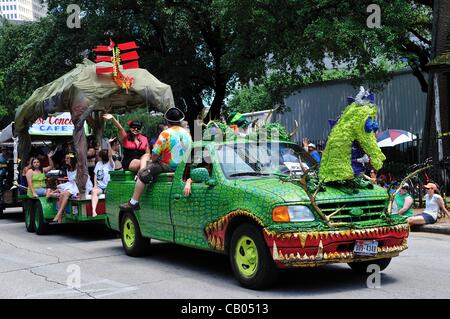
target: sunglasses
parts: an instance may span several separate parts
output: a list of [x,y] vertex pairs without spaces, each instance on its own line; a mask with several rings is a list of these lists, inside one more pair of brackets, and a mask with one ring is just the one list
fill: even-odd
[[139,127],[134,126],[130,127],[130,129],[140,130],[142,128],[140,127]]

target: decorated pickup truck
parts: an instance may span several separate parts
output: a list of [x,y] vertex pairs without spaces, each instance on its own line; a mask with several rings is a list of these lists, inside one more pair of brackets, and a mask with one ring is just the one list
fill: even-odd
[[[119,205],[131,197],[135,182],[132,172],[112,172],[106,199],[107,225],[114,230],[120,231],[123,246],[127,255],[136,256],[143,254],[149,246],[151,238],[196,248],[228,254],[234,274],[243,286],[254,289],[262,289],[275,281],[278,268],[317,266],[332,263],[348,263],[353,270],[365,273],[368,265],[377,264],[382,269],[386,268],[391,259],[407,248],[406,239],[410,230],[403,217],[390,214],[387,208],[388,194],[384,189],[365,181],[352,180],[341,183],[321,183],[312,158],[299,146],[291,142],[270,140],[263,144],[247,139],[235,139],[229,142],[196,142],[174,173],[161,173],[154,182],[149,185],[141,198],[141,209],[132,213],[119,210]],[[190,177],[193,181],[190,196],[184,196],[185,180]]]

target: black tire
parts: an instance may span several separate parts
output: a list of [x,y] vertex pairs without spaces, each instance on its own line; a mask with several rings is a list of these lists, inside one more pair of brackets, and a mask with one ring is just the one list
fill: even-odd
[[25,221],[26,230],[31,233],[35,232],[35,218],[34,213],[35,215],[34,201],[30,200],[27,200],[23,202],[24,221]]
[[[137,257],[144,255],[148,251],[150,244],[150,239],[142,236],[139,225],[134,215],[130,212],[126,212],[121,220],[120,235],[123,247],[125,251],[128,256]],[[134,231],[130,231],[133,227]]]
[[1,204],[0,206],[0,219],[3,219],[4,215],[4,208]]
[[37,200],[33,206],[35,208],[33,209],[34,213],[34,225],[35,231],[37,235],[44,235],[48,233],[48,230],[49,226],[46,222],[44,218],[42,204],[38,201]]
[[[256,290],[264,289],[272,285],[276,280],[278,276],[278,270],[267,247],[260,228],[252,224],[241,224],[233,233],[231,239],[229,255],[232,270],[238,281],[243,287]],[[249,263],[238,261],[238,255],[243,258],[251,258]],[[241,243],[247,244],[251,247],[249,252],[245,252]],[[244,271],[250,271],[250,273],[244,274]],[[245,256],[250,254],[250,257]]]
[[348,263],[348,264],[354,272],[358,273],[359,274],[365,275],[370,272],[368,272],[368,268],[369,266],[374,264],[379,266],[381,271],[382,271],[387,268],[391,261],[391,258],[383,258],[385,259],[380,259],[369,261]]

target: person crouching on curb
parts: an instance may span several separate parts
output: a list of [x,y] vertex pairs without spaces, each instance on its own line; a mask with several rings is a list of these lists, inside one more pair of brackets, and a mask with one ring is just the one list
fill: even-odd
[[109,171],[114,171],[115,166],[114,161],[112,155],[112,150],[109,142],[108,144],[108,150],[101,150],[99,154],[100,159],[97,163],[94,169],[94,187],[91,194],[92,194],[91,200],[92,208],[92,218],[97,216],[96,210],[99,200],[99,194],[105,194],[107,185],[110,179]]
[[424,212],[418,215],[411,217],[407,218],[409,225],[414,225],[433,224],[437,221],[440,210],[442,210],[446,215],[450,217],[450,214],[446,208],[443,199],[439,194],[436,184],[432,183],[429,183],[424,186],[427,191],[425,196],[426,204]]
[[174,172],[185,154],[189,149],[192,142],[191,136],[185,129],[181,127],[181,122],[184,118],[183,112],[175,107],[171,107],[164,115],[169,127],[160,134],[152,150],[151,158],[146,167],[138,171],[136,185],[131,199],[126,203],[119,206],[121,210],[128,211],[136,210],[140,209],[139,201],[140,197],[144,191],[145,185],[153,181],[157,175],[163,172]]

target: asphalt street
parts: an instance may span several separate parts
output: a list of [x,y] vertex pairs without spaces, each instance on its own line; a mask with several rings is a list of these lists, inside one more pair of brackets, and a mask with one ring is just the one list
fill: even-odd
[[133,258],[124,255],[119,236],[100,225],[62,225],[52,228],[50,235],[42,236],[26,232],[21,213],[8,213],[0,222],[0,298],[165,298],[301,298],[434,298],[450,298],[450,236],[426,233],[411,233],[409,240],[409,249],[393,260],[390,265],[380,276],[380,288],[367,288],[367,278],[355,275],[346,264],[332,265],[309,269],[299,269],[283,271],[278,284],[270,290],[254,291],[241,288],[234,279],[227,256],[212,253],[160,242],[152,241],[152,251],[147,257]]

